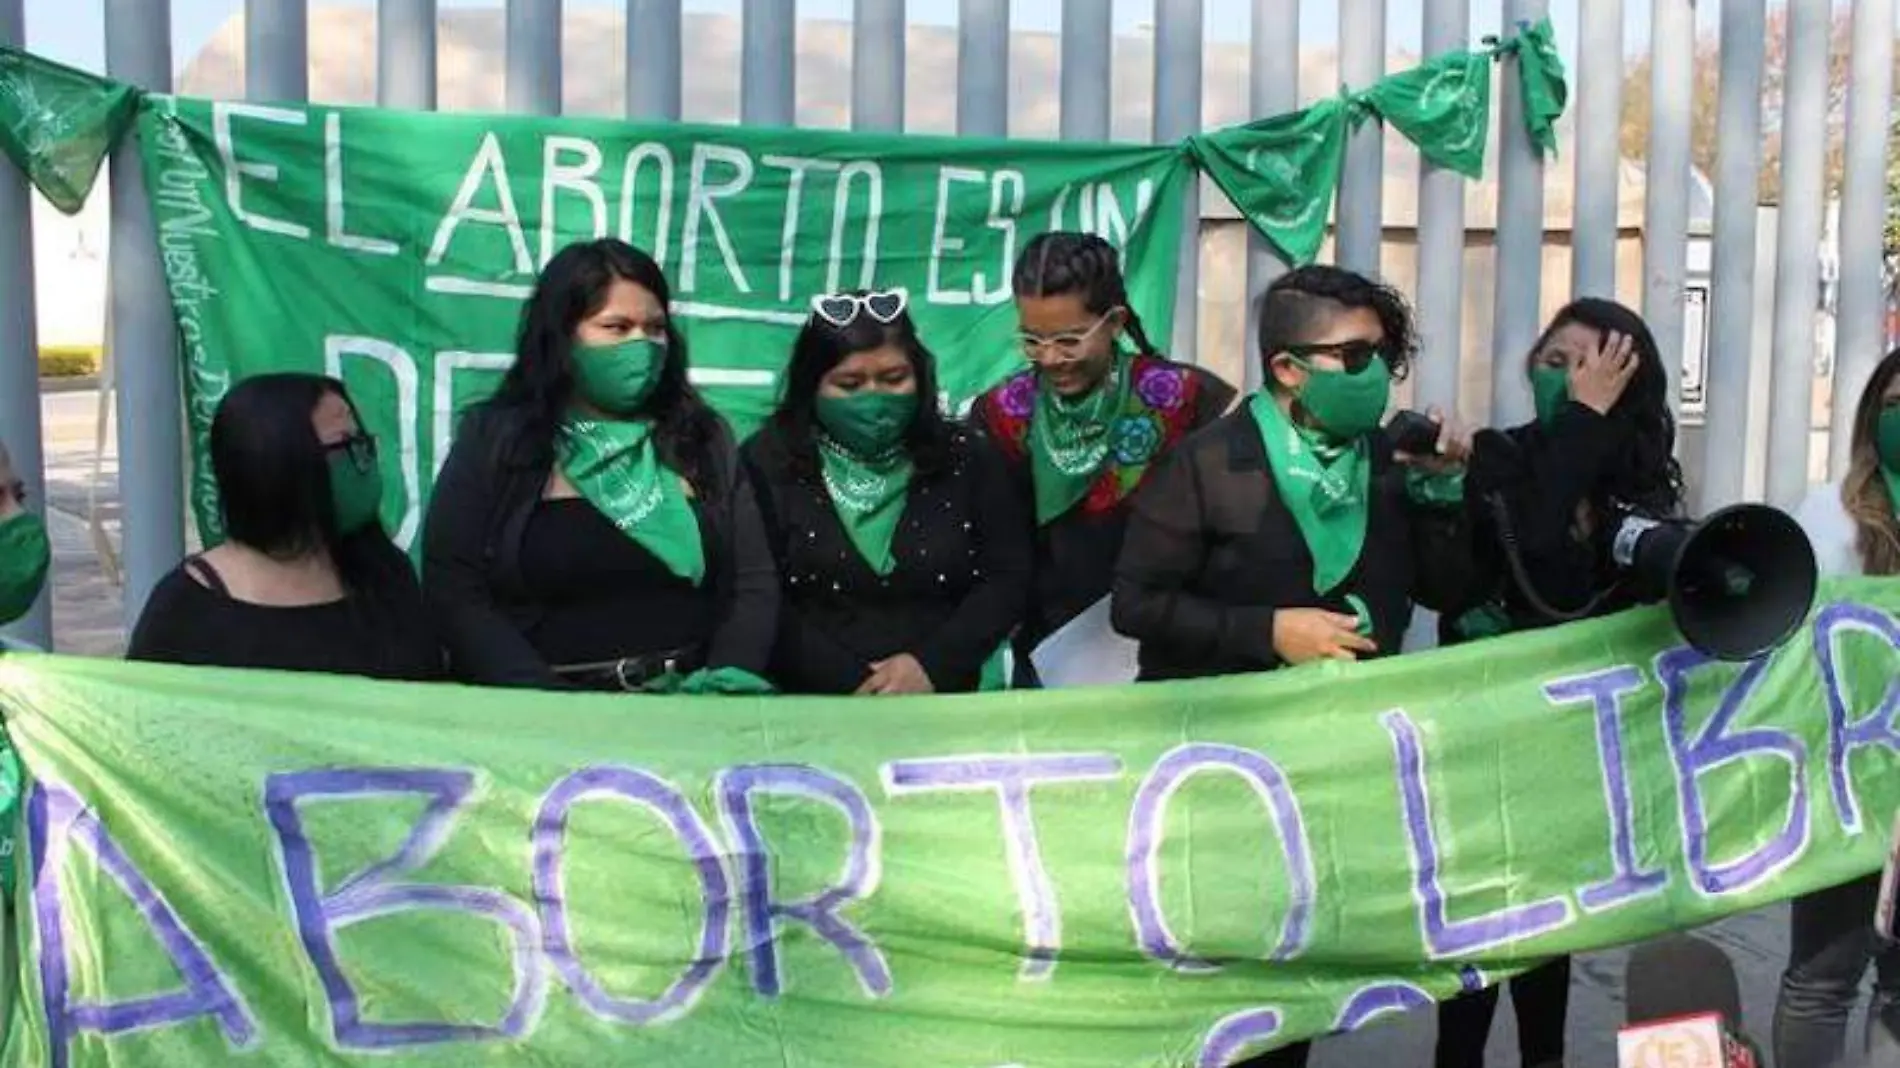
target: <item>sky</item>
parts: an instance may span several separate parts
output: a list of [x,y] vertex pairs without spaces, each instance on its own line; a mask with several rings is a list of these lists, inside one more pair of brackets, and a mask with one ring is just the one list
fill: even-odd
[[[103,0],[25,0],[27,47],[61,62],[95,71],[103,71]],[[223,23],[243,9],[243,0],[172,0],[174,66],[181,69]],[[1207,38],[1220,41],[1245,41],[1250,31],[1253,0],[1205,0]],[[1337,40],[1341,0],[1274,0],[1300,10],[1303,43],[1328,46]],[[1388,0],[1388,47],[1416,53],[1420,45],[1424,0]],[[1014,27],[1027,30],[1053,30],[1059,28],[1061,0],[1014,0],[1011,6]],[[1550,0],[1549,7],[1566,63],[1574,69],[1579,0]],[[1647,46],[1650,0],[1624,0],[1626,52],[1640,52]],[[1137,33],[1153,18],[1154,0],[1100,0],[1113,3],[1118,33]],[[908,0],[912,22],[954,25],[959,0]],[[1472,40],[1498,29],[1503,0],[1476,0],[1472,5]],[[796,0],[800,17],[849,19],[853,0]],[[738,13],[742,0],[684,0],[687,11]],[[439,0],[443,8],[501,8],[504,0]],[[568,10],[616,6],[624,0],[566,0]],[[1703,25],[1713,27],[1716,2],[1701,0],[1698,18]],[[373,0],[311,0],[341,6],[373,7]]]

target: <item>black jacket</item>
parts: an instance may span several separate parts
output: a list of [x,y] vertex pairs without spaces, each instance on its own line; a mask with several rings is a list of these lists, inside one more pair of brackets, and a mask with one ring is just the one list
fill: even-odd
[[976,690],[982,668],[1019,622],[1027,601],[1032,552],[1028,523],[999,456],[987,442],[957,429],[945,469],[913,479],[892,545],[896,566],[888,576],[877,576],[853,546],[819,477],[812,473],[816,459],[797,465],[783,437],[768,425],[741,450],[782,580],[783,607],[771,674],[788,693],[852,693],[870,673],[869,663],[901,653],[914,654],[940,693]]
[[1274,611],[1286,608],[1322,608],[1353,615],[1347,594],[1363,599],[1373,620],[1373,638],[1383,655],[1399,652],[1414,601],[1432,609],[1460,602],[1471,576],[1468,527],[1461,509],[1414,505],[1406,495],[1404,469],[1391,460],[1389,443],[1374,447],[1367,539],[1352,572],[1324,598],[1313,590],[1313,560],[1297,524],[1279,496],[1262,437],[1250,412],[1243,407],[1195,435],[1166,457],[1136,497],[1115,580],[1111,617],[1117,631],[1140,642],[1141,679],[1178,679],[1270,670],[1283,665],[1271,642]]
[[[541,500],[553,462],[527,455],[507,430],[505,416],[490,409],[476,409],[464,422],[434,486],[424,538],[423,590],[449,653],[453,676],[483,685],[564,688],[524,633],[545,610],[523,578],[521,547],[530,516]],[[708,667],[736,667],[765,675],[778,614],[778,584],[752,495],[729,433],[722,426],[705,465],[702,518],[712,550],[708,558],[707,595],[717,599],[719,623],[705,652]]]
[[[1631,433],[1629,425],[1574,402],[1566,404],[1550,426],[1534,423],[1499,431],[1483,431],[1476,437],[1466,479],[1466,498],[1477,554],[1472,586],[1461,609],[1492,602],[1502,607],[1514,632],[1562,623],[1534,608],[1511,569],[1504,534],[1505,527],[1526,575],[1546,604],[1566,613],[1585,607],[1599,591],[1610,590],[1587,615],[1595,617],[1623,610],[1660,591],[1646,591],[1621,583],[1610,553],[1613,527],[1608,514],[1597,514],[1587,532],[1579,522],[1579,508],[1587,503],[1600,512],[1608,512],[1605,481],[1625,459]],[[1454,614],[1441,622],[1441,643],[1452,644],[1465,639]],[[1497,518],[1501,505],[1505,523]]]

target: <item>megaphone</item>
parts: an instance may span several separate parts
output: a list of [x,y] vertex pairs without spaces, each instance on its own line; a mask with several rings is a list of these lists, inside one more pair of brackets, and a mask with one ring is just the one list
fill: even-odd
[[1767,653],[1789,638],[1807,617],[1817,589],[1818,569],[1812,546],[1800,526],[1785,512],[1760,504],[1739,504],[1722,509],[1700,521],[1657,520],[1634,515],[1623,516],[1612,539],[1612,559],[1644,589],[1666,597],[1675,626],[1691,646],[1716,660],[1746,661]]

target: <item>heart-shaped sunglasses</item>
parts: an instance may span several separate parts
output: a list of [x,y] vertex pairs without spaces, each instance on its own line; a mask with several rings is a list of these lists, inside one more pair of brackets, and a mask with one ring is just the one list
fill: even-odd
[[907,289],[897,288],[887,291],[876,291],[863,294],[830,294],[813,297],[811,304],[814,314],[828,324],[841,329],[849,326],[863,313],[880,324],[889,325],[905,313],[908,303]]

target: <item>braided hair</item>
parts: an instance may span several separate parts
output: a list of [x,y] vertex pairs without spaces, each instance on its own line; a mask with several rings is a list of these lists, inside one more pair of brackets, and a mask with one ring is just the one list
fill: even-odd
[[1053,231],[1038,235],[1025,246],[1016,263],[1012,280],[1013,293],[1019,298],[1038,298],[1079,295],[1090,314],[1103,315],[1119,307],[1126,311],[1125,330],[1142,356],[1159,356],[1130,302],[1117,251],[1107,240],[1091,232]]

